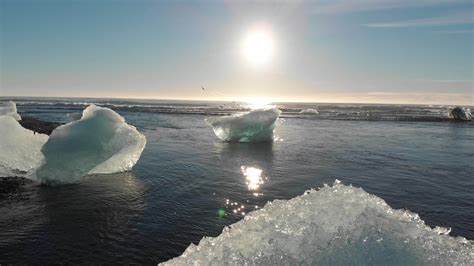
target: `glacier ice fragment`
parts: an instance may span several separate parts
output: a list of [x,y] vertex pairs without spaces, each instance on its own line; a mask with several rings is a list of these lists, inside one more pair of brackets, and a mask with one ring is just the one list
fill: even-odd
[[457,107],[450,109],[448,109],[448,116],[453,119],[456,120],[467,121],[471,121],[472,119],[472,115],[470,109],[468,108],[461,107],[457,106]]
[[380,198],[354,187],[334,182],[334,186],[326,186],[318,190],[311,190],[302,195],[289,200],[276,200],[261,209],[251,212],[242,220],[224,229],[220,235],[214,238],[205,236],[198,245],[191,244],[182,255],[164,263],[164,265],[368,265],[474,265],[474,247],[472,242],[462,237],[454,237],[447,235],[448,229],[429,228],[418,215],[407,211],[393,209]]
[[27,177],[31,175],[42,163],[44,159],[41,149],[48,139],[47,135],[36,133],[28,129],[23,128],[13,116],[7,115],[0,115],[0,177],[20,176]]
[[77,182],[85,175],[92,174],[121,172],[131,170],[140,157],[146,143],[146,138],[132,126],[126,123],[125,119],[111,109],[90,105],[84,111],[80,119],[58,127],[51,134],[48,140],[41,150],[45,157],[45,164],[36,172],[36,177],[40,182],[51,184],[73,183]]
[[21,120],[21,117],[17,112],[16,104],[12,101],[8,101],[10,102],[5,102],[0,104],[0,116],[4,116],[3,115],[14,117],[13,118],[18,121]]
[[276,122],[281,112],[279,109],[269,109],[267,110],[255,110],[245,113],[241,113],[229,116],[215,117],[207,117],[205,120],[212,128],[216,136],[223,141],[228,142],[262,142],[273,141],[274,130],[276,126]]

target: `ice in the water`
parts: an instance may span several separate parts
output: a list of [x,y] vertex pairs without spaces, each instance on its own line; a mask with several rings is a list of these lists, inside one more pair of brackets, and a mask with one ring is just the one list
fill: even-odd
[[13,118],[18,121],[21,120],[21,117],[17,112],[16,104],[12,101],[10,101],[8,102],[0,103],[0,116],[4,116],[3,115],[14,117]]
[[311,108],[307,109],[305,109],[300,111],[301,114],[314,115],[319,114],[319,111],[315,109]]
[[468,108],[461,107],[457,106],[457,107],[450,109],[448,109],[448,116],[453,119],[457,120],[466,121],[471,121],[472,119],[472,115],[470,109]]
[[45,157],[45,164],[36,172],[36,177],[40,182],[51,184],[72,183],[77,182],[84,176],[89,174],[106,173],[113,173],[131,170],[138,160],[146,144],[146,139],[144,135],[137,131],[135,127],[128,125],[122,117],[111,109],[90,105],[83,112],[82,117],[78,120],[58,127],[51,134],[48,140],[41,150]]
[[326,186],[317,191],[311,190],[300,196],[287,201],[277,200],[267,204],[264,208],[248,214],[243,220],[225,228],[219,236],[214,238],[204,237],[197,246],[191,244],[182,255],[164,263],[164,265],[368,265],[474,265],[474,247],[472,242],[461,237],[452,237],[447,234],[448,230],[437,228],[433,229],[425,225],[418,215],[407,211],[393,209],[380,198],[367,193],[362,189],[344,185],[336,182],[333,186]]
[[47,140],[48,136],[43,134],[39,134],[27,129],[23,128],[15,118],[9,114],[0,116],[0,177],[19,176],[27,177],[33,173],[42,163],[44,158],[40,150]]
[[282,111],[275,109],[269,109],[267,110],[255,110],[245,113],[241,113],[229,116],[217,117],[212,117],[206,118],[206,122],[212,127],[216,136],[223,141],[230,142],[258,142],[273,141],[273,135],[277,120]]

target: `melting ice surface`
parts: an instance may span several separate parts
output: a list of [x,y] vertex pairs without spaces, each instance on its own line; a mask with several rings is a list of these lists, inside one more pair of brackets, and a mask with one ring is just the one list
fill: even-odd
[[270,109],[268,110],[254,110],[246,113],[242,113],[229,116],[215,117],[206,118],[206,122],[212,127],[217,137],[223,141],[230,142],[260,142],[273,141],[273,133],[276,126],[276,122],[281,112],[279,109]]
[[32,174],[42,163],[44,158],[40,150],[47,140],[48,136],[43,134],[39,134],[27,129],[23,128],[12,114],[11,112],[7,115],[0,115],[0,177],[15,176],[21,176],[26,177]]
[[36,172],[36,178],[43,183],[55,184],[79,182],[80,178],[88,174],[124,172],[131,169],[137,162],[146,144],[146,140],[145,136],[136,130],[136,128],[126,123],[123,117],[110,109],[91,105],[84,110],[80,119],[58,127],[51,134],[48,140],[41,150],[45,158],[45,164]]
[[14,119],[18,121],[21,120],[21,117],[17,112],[16,104],[12,101],[7,102],[1,103],[0,104],[0,116],[10,116],[14,118]]
[[453,119],[457,120],[466,121],[471,121],[472,119],[472,115],[470,109],[468,108],[461,107],[457,106],[457,107],[450,109],[448,109],[448,116]]
[[474,265],[474,247],[472,242],[460,237],[450,237],[448,229],[437,227],[433,229],[425,225],[418,215],[404,210],[394,210],[380,198],[367,193],[362,189],[340,184],[336,181],[332,187],[327,186],[320,189],[307,191],[304,195],[288,200],[276,200],[268,204],[262,209],[252,212],[242,220],[228,227],[216,238],[204,237],[197,246],[191,244],[182,255],[163,264],[168,265],[329,265]]

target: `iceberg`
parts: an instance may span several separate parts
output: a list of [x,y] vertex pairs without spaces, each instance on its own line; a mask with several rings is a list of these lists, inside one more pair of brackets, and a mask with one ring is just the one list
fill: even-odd
[[300,111],[300,114],[314,115],[319,114],[319,111],[317,109],[309,108],[310,109],[305,109]]
[[18,121],[21,120],[21,117],[17,112],[16,104],[12,101],[8,101],[10,102],[5,102],[0,104],[0,116],[10,116],[14,118],[14,119]]
[[458,107],[456,107],[452,109],[448,109],[448,116],[453,119],[455,120],[466,121],[471,121],[472,119],[472,115],[469,108],[465,108],[457,106]]
[[267,110],[254,110],[249,112],[236,114],[235,115],[218,117],[207,117],[205,120],[212,128],[216,136],[221,140],[227,142],[264,142],[273,141],[273,135],[277,120],[282,111],[275,109],[269,109]]
[[14,114],[10,112],[8,115],[0,115],[0,177],[11,177],[16,176],[23,177],[27,177],[33,174],[36,169],[43,163],[44,157],[41,151],[42,146],[46,143],[48,136],[44,134],[38,134],[28,129],[23,128],[16,119]]
[[45,158],[45,163],[37,170],[35,178],[40,182],[54,185],[59,184],[79,182],[83,176],[91,174],[104,174],[128,171],[136,164],[146,144],[146,138],[132,126],[127,124],[122,116],[110,109],[91,105],[84,110],[80,119],[58,127],[54,130],[41,150]]
[[448,235],[449,229],[439,227],[429,228],[417,214],[404,210],[395,210],[379,197],[369,194],[362,189],[344,185],[337,181],[331,186],[326,186],[317,190],[310,190],[299,196],[289,200],[276,200],[267,204],[264,208],[251,212],[240,221],[224,229],[220,235],[214,238],[205,236],[198,245],[191,244],[182,255],[166,262],[161,265],[368,265],[474,265],[474,243],[462,237],[453,237]]

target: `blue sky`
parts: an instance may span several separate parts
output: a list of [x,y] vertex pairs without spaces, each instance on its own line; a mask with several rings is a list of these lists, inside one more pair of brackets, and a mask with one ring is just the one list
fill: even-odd
[[[473,104],[474,69],[473,38],[474,11],[472,1],[422,0],[417,1],[397,0],[272,1],[130,1],[108,0],[86,1],[18,1],[1,0],[0,81],[0,96],[106,97],[180,99],[204,99],[241,100],[262,99],[270,101],[365,102]],[[270,30],[275,49],[270,62],[260,66],[249,65],[242,56],[242,43],[249,31],[262,23]],[[209,90],[202,92],[200,86],[205,86]]]

